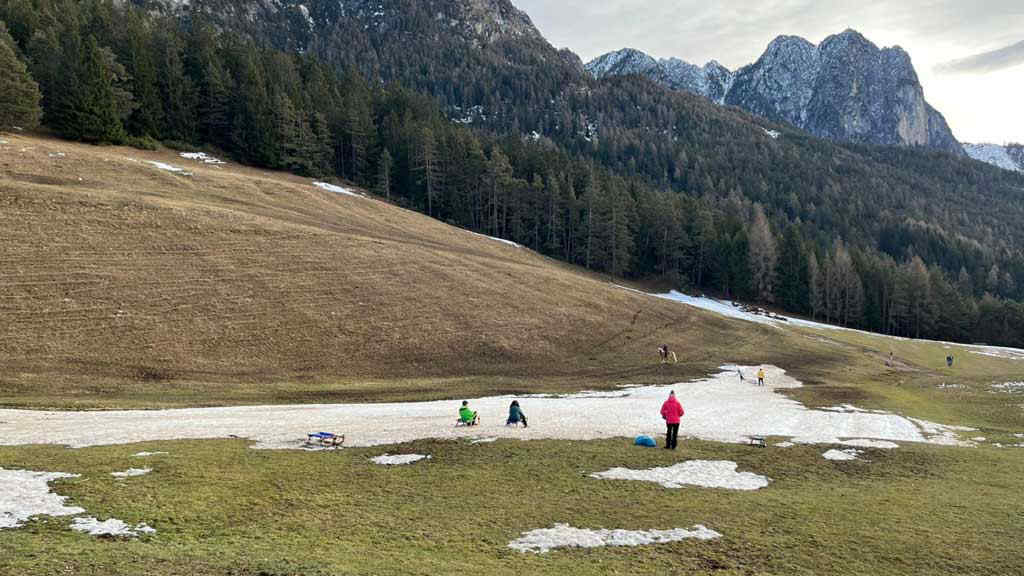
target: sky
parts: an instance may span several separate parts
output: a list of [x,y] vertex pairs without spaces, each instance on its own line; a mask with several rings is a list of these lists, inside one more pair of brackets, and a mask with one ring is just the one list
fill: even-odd
[[574,50],[585,62],[607,52],[627,47],[639,49],[657,58],[675,57],[701,65],[713,58],[733,70],[757,60],[771,40],[780,35],[798,35],[815,43],[851,27],[881,47],[899,45],[910,54],[930,104],[943,113],[957,138],[963,142],[1024,142],[1024,0],[713,0],[511,0],[528,15],[553,46]]

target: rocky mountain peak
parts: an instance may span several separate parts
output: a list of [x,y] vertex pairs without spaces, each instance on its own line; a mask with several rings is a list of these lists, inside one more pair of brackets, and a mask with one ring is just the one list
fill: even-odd
[[594,74],[598,78],[609,75],[642,74],[672,89],[694,92],[717,102],[740,107],[756,115],[802,128],[818,136],[844,141],[889,145],[929,146],[957,154],[963,153],[943,117],[927,103],[909,55],[899,47],[881,49],[856,30],[848,29],[826,39],[818,46],[799,36],[783,35],[773,39],[757,62],[732,72],[713,61],[701,68],[677,59],[656,61],[645,54],[630,53],[631,61],[642,65],[605,68]]

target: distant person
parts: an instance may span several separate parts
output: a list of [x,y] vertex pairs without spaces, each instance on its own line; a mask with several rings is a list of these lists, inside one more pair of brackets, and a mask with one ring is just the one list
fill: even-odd
[[954,358],[951,354],[946,357],[947,366],[951,368],[953,366],[954,362]]
[[522,423],[524,428],[528,426],[527,419],[520,406],[517,400],[513,400],[509,408],[509,413],[506,424],[508,426]]
[[675,353],[671,351],[667,345],[663,344],[658,349],[662,364],[668,363],[670,356],[674,364],[679,362]]
[[459,422],[467,426],[473,426],[479,424],[479,417],[477,412],[470,409],[468,405],[468,401],[463,401],[459,413]]
[[894,354],[891,350],[890,353],[887,362],[886,360],[886,365],[891,368],[894,364]]
[[758,382],[758,386],[764,386],[765,373],[763,368],[764,367],[760,368],[757,374]]
[[674,391],[671,391],[668,399],[663,404],[661,408],[661,416],[665,420],[667,428],[665,449],[675,450],[677,446],[678,432],[681,418],[684,414],[684,409],[676,397]]

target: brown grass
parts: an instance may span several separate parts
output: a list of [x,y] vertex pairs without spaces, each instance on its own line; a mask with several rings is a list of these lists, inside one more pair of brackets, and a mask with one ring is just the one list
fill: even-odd
[[[205,166],[166,152],[90,146],[18,135],[0,151],[0,404],[105,407],[116,405],[153,406],[392,397],[450,397],[475,392],[572,388],[673,380],[702,374],[725,361],[784,361],[786,353],[806,360],[807,351],[779,345],[786,337],[780,331],[727,320],[610,286],[609,280],[373,199],[359,199],[318,190],[306,179],[237,166]],[[679,366],[658,366],[655,347],[667,342],[681,356]],[[192,177],[171,174],[145,163],[154,159],[193,171]]]

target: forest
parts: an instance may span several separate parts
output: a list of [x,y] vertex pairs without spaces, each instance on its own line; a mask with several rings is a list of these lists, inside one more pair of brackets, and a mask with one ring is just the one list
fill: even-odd
[[[515,241],[544,254],[599,272],[754,302],[838,324],[902,336],[1024,347],[1024,177],[930,150],[846,145],[819,140],[790,127],[769,124],[687,94],[672,93],[640,78],[587,79],[569,56],[535,39],[498,39],[480,53],[465,49],[462,38],[416,35],[417,42],[442,44],[405,46],[403,62],[380,36],[355,37],[351,46],[374,53],[373,66],[364,66],[319,35],[294,45],[226,25],[198,9],[183,17],[105,0],[7,0],[0,5],[0,130],[41,127],[63,138],[93,143],[211,150],[246,164],[355,183],[390,201],[460,227]],[[404,31],[433,24],[410,3]],[[495,65],[494,52],[515,65]]]

